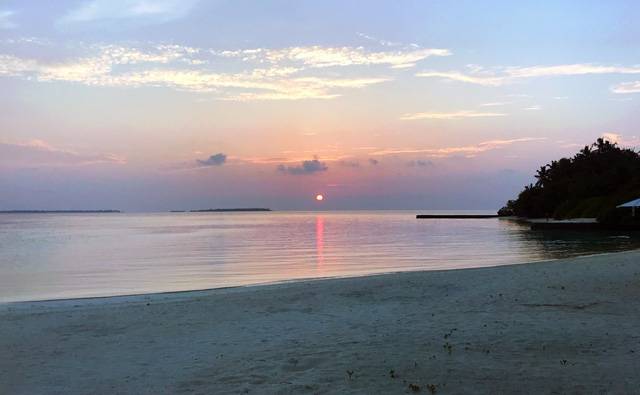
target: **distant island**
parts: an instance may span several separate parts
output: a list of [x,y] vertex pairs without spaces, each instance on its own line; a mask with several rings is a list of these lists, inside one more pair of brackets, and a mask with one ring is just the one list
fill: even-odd
[[[263,212],[272,211],[271,209],[267,208],[219,208],[215,209],[206,209],[190,210],[189,212],[195,213],[200,212]],[[179,212],[177,211],[172,211],[175,212]]]
[[561,158],[541,167],[535,176],[536,182],[525,187],[515,200],[511,200],[497,213],[502,216],[516,216],[530,219],[539,218],[567,219],[584,218],[595,218],[600,224],[636,224],[640,222],[639,217],[633,217],[628,210],[617,208],[618,205],[640,197],[640,154],[631,149],[619,147],[616,143],[600,138],[590,146],[586,146],[571,158]]
[[121,210],[4,210],[0,212],[0,214],[48,214],[52,213],[59,214],[65,214],[88,213],[121,213]]

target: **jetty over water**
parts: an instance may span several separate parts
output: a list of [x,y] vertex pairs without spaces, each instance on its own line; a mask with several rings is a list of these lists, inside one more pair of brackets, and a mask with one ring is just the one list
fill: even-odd
[[217,212],[265,212],[272,211],[271,209],[267,208],[218,208],[214,209],[203,209],[191,210],[188,212],[194,213]]
[[500,216],[496,214],[419,214],[415,216],[418,219],[480,219],[493,218],[497,218]]

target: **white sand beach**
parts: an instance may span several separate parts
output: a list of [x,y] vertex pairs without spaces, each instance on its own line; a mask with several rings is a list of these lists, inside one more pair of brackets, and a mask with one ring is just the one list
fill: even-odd
[[262,393],[349,393],[364,394],[423,393],[430,394],[529,393],[533,394],[636,393],[640,387],[640,251],[491,268],[430,272],[416,272],[168,294],[60,301],[0,304],[0,394],[107,394],[124,393],[147,394],[176,393],[217,394]]

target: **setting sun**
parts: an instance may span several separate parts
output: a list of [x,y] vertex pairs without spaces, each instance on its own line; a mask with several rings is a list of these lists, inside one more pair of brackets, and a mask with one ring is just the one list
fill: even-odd
[[322,201],[324,200],[324,196],[321,194],[317,194],[319,195],[316,195],[315,199],[318,201]]

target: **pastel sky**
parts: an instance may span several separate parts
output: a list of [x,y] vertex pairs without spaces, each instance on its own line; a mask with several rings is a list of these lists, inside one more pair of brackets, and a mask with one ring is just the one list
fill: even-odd
[[[603,135],[631,148],[640,145],[640,1],[336,1],[150,0],[0,1],[0,209],[84,209],[113,208],[132,211],[251,206],[292,209],[497,209],[529,182],[538,166],[558,157],[569,155]],[[313,200],[317,193],[326,194],[323,203]]]

